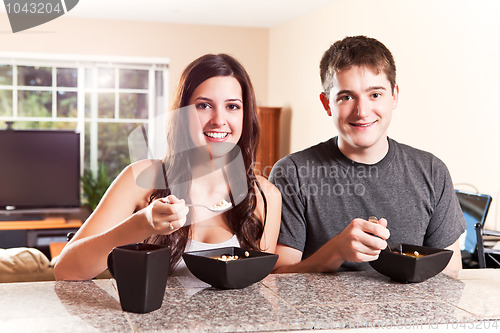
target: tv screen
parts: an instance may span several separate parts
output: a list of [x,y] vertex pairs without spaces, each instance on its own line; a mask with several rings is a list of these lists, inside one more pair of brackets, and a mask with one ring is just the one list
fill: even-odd
[[0,130],[0,212],[14,213],[20,210],[46,211],[52,209],[59,209],[76,208],[80,206],[80,134],[73,131],[45,130]]

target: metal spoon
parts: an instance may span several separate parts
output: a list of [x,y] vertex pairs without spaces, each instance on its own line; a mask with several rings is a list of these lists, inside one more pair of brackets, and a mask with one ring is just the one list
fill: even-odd
[[[221,202],[225,203],[222,205],[218,205],[218,203],[217,203],[213,205],[210,206],[198,204],[185,204],[185,206],[196,207],[202,207],[207,209],[213,212],[221,213],[233,208],[232,204],[224,200],[223,202],[222,199],[219,203]],[[162,199],[161,199],[162,202],[168,203],[170,203],[166,201]]]
[[[370,216],[368,219],[369,222],[378,223],[378,218],[374,216]],[[387,248],[390,250],[388,251],[392,251],[388,243],[387,242]]]
[[198,204],[186,204],[186,206],[197,207],[202,207],[207,209],[213,212],[221,213],[227,211],[233,207],[231,203],[229,203],[226,205],[218,206],[217,204],[211,205],[213,206],[209,206]]

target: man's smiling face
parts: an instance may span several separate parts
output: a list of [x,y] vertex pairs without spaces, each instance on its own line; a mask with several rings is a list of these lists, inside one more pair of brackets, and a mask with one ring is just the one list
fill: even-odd
[[333,119],[339,134],[339,148],[346,155],[380,154],[384,155],[387,147],[387,130],[392,117],[392,112],[397,105],[398,95],[398,87],[396,86],[393,91],[385,73],[378,73],[370,68],[363,66],[353,66],[335,74],[333,81],[333,86],[330,92],[330,96],[322,96],[323,103],[327,112]]

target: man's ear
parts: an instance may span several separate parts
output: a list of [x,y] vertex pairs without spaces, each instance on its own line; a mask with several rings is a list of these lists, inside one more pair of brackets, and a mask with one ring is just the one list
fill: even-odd
[[330,102],[328,97],[326,93],[325,92],[321,92],[320,97],[321,103],[322,101],[323,106],[326,111],[329,117],[330,116],[331,116]]
[[393,90],[393,109],[395,109],[396,108],[398,104],[399,94],[399,86],[396,84]]

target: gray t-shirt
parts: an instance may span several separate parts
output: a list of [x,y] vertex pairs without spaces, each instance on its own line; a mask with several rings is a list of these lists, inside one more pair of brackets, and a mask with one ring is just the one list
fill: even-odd
[[[302,251],[304,260],[315,252],[330,239],[343,231],[354,218],[366,219],[370,216],[387,219],[390,236],[388,243],[404,243],[442,248],[449,246],[454,243],[465,230],[466,224],[455,193],[450,175],[444,163],[433,155],[389,139],[389,150],[386,156],[376,164],[368,165],[351,161],[339,151],[336,137],[325,142],[285,157],[276,163],[271,172],[269,179],[281,191],[283,200],[281,229],[278,242]],[[369,263],[359,263],[345,262],[338,270],[359,270],[370,269]]]

